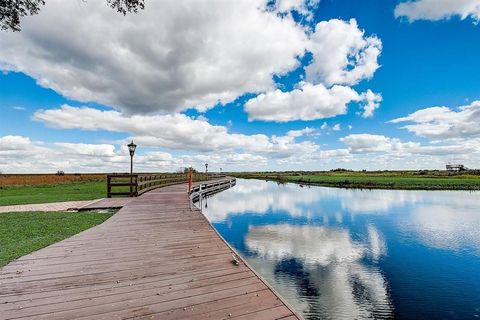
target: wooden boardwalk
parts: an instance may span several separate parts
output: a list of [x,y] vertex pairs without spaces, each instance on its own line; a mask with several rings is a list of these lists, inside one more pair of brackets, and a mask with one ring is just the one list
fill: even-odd
[[210,319],[279,319],[290,320],[299,318],[242,260],[238,266],[232,263],[232,250],[220,237],[198,209],[191,210],[185,184],[171,186],[151,191],[129,202],[111,218],[104,223],[70,238],[23,257],[0,269],[0,319]]

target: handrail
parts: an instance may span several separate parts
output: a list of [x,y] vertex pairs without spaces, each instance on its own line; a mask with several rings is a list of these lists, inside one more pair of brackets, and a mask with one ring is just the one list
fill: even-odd
[[[110,198],[113,196],[123,196],[134,197],[138,195],[138,174],[113,174],[111,175],[107,175],[107,197]],[[130,187],[125,192],[125,188],[122,188],[122,191],[112,191],[112,189],[117,187]]]
[[230,178],[208,183],[202,183],[197,185],[193,187],[189,194],[190,204],[190,209],[192,206],[195,202],[202,201],[202,199],[214,194],[230,188],[236,184],[236,178]]
[[[108,198],[120,196],[136,197],[144,193],[157,188],[175,184],[187,182],[187,175],[183,173],[179,174],[113,174],[107,175],[107,196]],[[225,175],[213,174],[207,174],[196,173],[192,176],[194,181],[203,181],[213,179],[217,179],[221,177],[225,177]]]

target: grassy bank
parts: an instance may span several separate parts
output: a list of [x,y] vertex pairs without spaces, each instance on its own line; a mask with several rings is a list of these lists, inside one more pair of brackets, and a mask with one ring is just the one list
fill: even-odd
[[111,216],[113,212],[106,213],[90,212],[80,212],[76,213],[60,212],[27,212],[23,213],[0,213],[0,267],[17,258],[69,237],[103,222]]
[[105,179],[101,181],[77,182],[27,186],[4,186],[0,187],[0,206],[7,205],[42,203],[68,201],[91,200],[106,197],[106,184]]
[[311,172],[266,172],[244,173],[233,173],[232,175],[241,178],[248,178],[270,180],[281,182],[290,182],[332,187],[353,188],[386,189],[429,190],[480,190],[480,175],[478,172],[450,174],[444,171],[377,171],[373,172],[359,171],[348,171]]

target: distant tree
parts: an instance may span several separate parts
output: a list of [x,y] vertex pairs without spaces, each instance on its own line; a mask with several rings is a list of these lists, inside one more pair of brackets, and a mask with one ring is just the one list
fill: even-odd
[[[189,167],[185,167],[184,169],[184,173],[188,173],[190,169]],[[192,168],[192,173],[197,173],[198,171],[196,169]]]
[[[21,31],[20,22],[21,18],[28,15],[38,14],[42,6],[45,5],[45,0],[0,0],[0,29],[4,30]],[[145,8],[144,0],[106,0],[108,5],[112,8],[125,15],[128,13],[135,13]],[[72,0],[63,0],[66,1],[74,1]]]
[[0,0],[0,29],[5,30],[20,31],[20,18],[24,16],[29,15],[37,14],[39,11],[41,6],[45,4],[45,0]]
[[120,14],[121,12],[124,16],[128,12],[133,13],[137,13],[139,9],[143,10],[145,6],[144,4],[144,0],[107,0],[107,2],[111,8],[116,9]]

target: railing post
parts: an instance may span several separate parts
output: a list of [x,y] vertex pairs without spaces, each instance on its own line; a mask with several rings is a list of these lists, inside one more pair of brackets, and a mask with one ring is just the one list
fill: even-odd
[[135,197],[139,196],[138,195],[138,188],[139,182],[138,184],[139,180],[138,182],[138,176],[136,176],[135,179]]
[[109,175],[107,175],[107,198],[111,198],[111,176]]
[[129,193],[129,197],[132,197],[132,188],[133,180],[133,176],[130,172],[130,178]]

